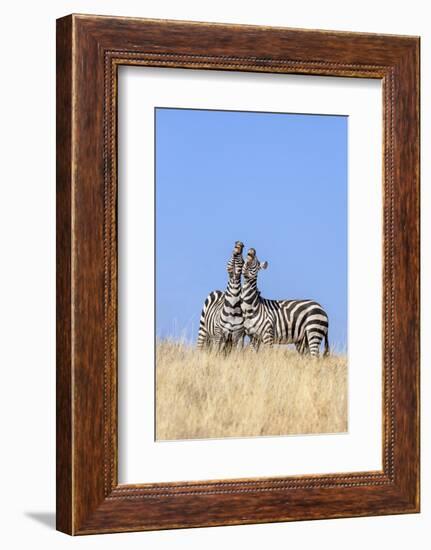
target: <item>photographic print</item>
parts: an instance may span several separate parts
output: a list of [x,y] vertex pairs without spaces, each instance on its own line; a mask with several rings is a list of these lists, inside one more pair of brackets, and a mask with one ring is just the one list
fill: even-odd
[[339,115],[162,108],[155,108],[156,340],[155,437],[157,441],[238,437],[276,436],[347,432],[348,331],[347,326],[348,193],[347,162],[348,117]]

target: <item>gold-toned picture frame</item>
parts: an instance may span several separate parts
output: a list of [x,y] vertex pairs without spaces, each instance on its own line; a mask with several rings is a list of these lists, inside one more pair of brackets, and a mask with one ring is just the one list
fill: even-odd
[[[82,534],[405,513],[419,512],[419,38],[415,37],[124,18],[72,15],[57,20],[57,529],[70,534]],[[122,65],[381,79],[383,87],[383,338],[383,406],[382,471],[247,479],[149,483],[132,485],[118,484],[117,243],[117,101],[118,67]]]

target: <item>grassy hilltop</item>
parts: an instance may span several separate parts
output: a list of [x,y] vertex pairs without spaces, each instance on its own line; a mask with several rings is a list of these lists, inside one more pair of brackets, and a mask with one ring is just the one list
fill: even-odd
[[192,346],[182,343],[159,341],[156,350],[156,439],[163,440],[257,436],[270,436],[294,434],[334,433],[347,431],[347,358],[342,355],[335,355],[325,358],[316,359],[300,356],[296,352],[285,347],[261,348],[257,354],[249,350],[235,350],[227,357],[208,352],[199,352]]

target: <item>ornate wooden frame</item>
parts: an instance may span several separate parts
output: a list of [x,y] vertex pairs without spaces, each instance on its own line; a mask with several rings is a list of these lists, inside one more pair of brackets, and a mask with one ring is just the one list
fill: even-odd
[[[299,30],[293,29],[74,15],[57,20],[57,529],[70,534],[79,534],[388,514],[419,512],[419,37]],[[383,81],[384,121],[384,152],[383,373],[383,471],[337,474],[198,482],[119,485],[117,478],[117,336],[116,165],[117,67],[125,64],[202,69],[378,78]]]

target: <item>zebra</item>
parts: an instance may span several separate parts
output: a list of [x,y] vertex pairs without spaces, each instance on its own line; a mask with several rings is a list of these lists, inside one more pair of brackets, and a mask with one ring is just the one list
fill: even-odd
[[242,255],[244,244],[240,241],[236,241],[232,254],[227,264],[227,270],[229,278],[227,287],[224,292],[217,290],[210,293],[206,299],[201,313],[197,344],[198,349],[210,348],[227,353],[233,348],[243,343],[244,333],[242,314],[240,305],[241,285],[241,277],[244,261]]
[[249,337],[251,348],[257,351],[262,343],[268,345],[293,343],[300,354],[308,353],[314,357],[318,357],[321,342],[324,338],[324,356],[329,355],[328,326],[328,316],[322,307],[316,302],[312,300],[272,300],[261,298],[257,285],[257,278],[259,270],[268,268],[268,262],[259,262],[255,249],[250,248],[242,271],[244,279],[241,294],[241,305],[243,316],[245,333]]

